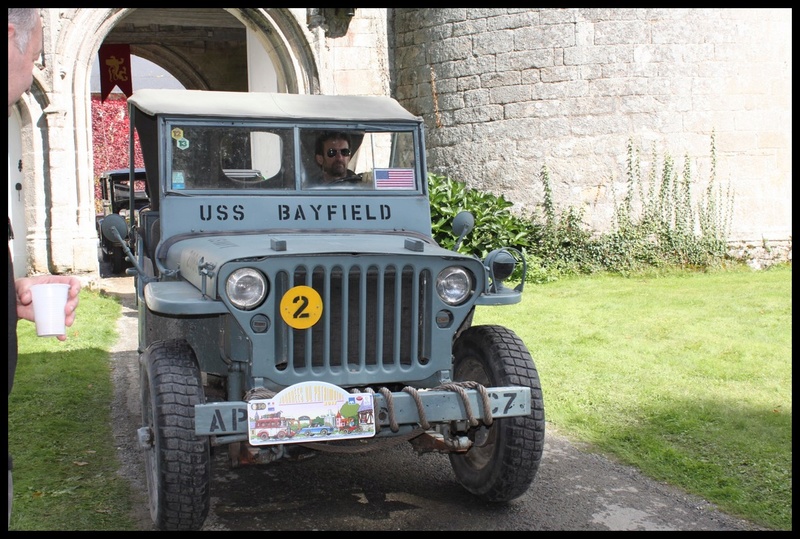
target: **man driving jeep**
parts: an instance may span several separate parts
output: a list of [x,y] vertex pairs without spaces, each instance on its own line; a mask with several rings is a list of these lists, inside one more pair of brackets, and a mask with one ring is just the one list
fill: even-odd
[[361,181],[361,177],[348,168],[351,157],[351,150],[352,138],[347,132],[326,131],[316,139],[315,148],[315,159],[321,170],[321,176],[315,183],[319,185],[328,185],[345,182],[356,182]]

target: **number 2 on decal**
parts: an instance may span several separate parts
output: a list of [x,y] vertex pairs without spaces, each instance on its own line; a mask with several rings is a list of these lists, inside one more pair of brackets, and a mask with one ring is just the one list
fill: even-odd
[[294,318],[307,318],[311,315],[307,312],[305,312],[309,304],[309,299],[305,296],[297,296],[293,299],[293,303],[297,303],[300,302],[301,304],[297,309],[294,314]]
[[284,322],[291,327],[297,329],[306,329],[311,327],[317,323],[320,319],[323,311],[323,304],[322,299],[318,292],[309,286],[302,285],[293,287],[285,292],[280,301],[280,312]]

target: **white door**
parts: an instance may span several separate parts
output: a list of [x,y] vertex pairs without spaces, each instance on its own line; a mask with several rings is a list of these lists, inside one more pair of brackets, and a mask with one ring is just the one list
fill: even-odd
[[27,273],[26,238],[27,232],[25,219],[23,185],[23,174],[21,170],[21,132],[19,114],[15,110],[8,119],[8,214],[11,219],[11,223],[15,239],[10,240],[10,249],[13,262],[15,278],[24,277]]

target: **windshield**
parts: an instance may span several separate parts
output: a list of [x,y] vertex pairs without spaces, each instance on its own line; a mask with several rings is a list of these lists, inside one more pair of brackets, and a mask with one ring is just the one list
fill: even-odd
[[252,125],[210,125],[174,122],[169,127],[169,165],[167,190],[174,192],[249,190],[306,191],[325,189],[345,189],[365,191],[417,191],[421,179],[417,167],[414,131],[363,128],[355,129],[313,129]]
[[171,154],[170,189],[178,191],[246,189],[290,189],[293,184],[293,133],[291,129],[269,129],[250,127],[227,127],[184,124],[172,126],[170,130]]

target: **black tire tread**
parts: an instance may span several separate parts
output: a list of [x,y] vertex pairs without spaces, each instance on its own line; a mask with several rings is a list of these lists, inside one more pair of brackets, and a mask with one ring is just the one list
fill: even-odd
[[157,507],[151,507],[151,514],[157,528],[161,530],[200,530],[208,513],[210,504],[210,446],[208,438],[196,436],[194,430],[194,405],[205,402],[202,381],[194,352],[184,340],[154,342],[142,356],[143,376],[147,376],[153,404],[153,419],[156,439],[162,443],[156,445],[157,454],[153,457],[160,460],[160,476],[155,484],[148,487],[159,489]]
[[531,388],[531,414],[527,416],[497,419],[491,427],[500,429],[501,446],[496,454],[500,459],[486,465],[495,471],[492,481],[478,481],[459,455],[451,453],[450,458],[458,481],[464,488],[488,502],[505,503],[522,495],[527,491],[534,479],[540,465],[545,441],[545,421],[543,397],[537,370],[528,349],[520,338],[510,329],[495,324],[469,327],[457,340],[454,346],[454,356],[457,360],[467,354],[486,354],[501,364],[502,374],[499,379],[490,381],[500,386],[522,386]]

